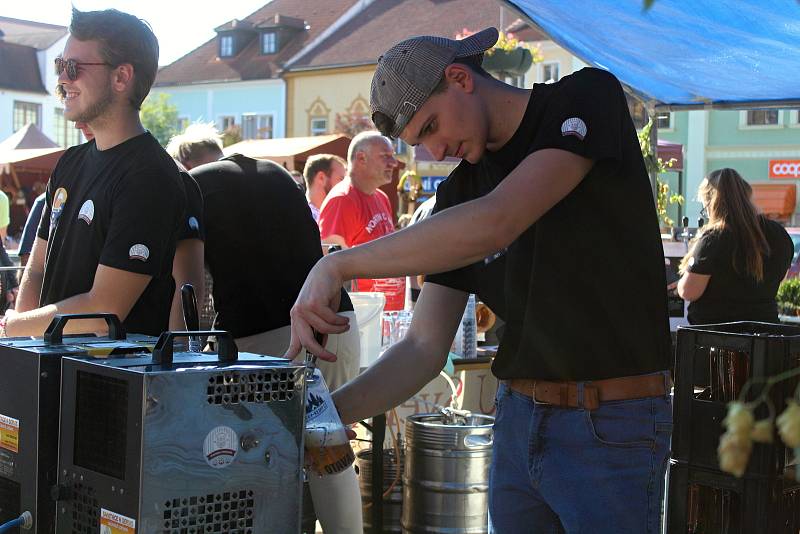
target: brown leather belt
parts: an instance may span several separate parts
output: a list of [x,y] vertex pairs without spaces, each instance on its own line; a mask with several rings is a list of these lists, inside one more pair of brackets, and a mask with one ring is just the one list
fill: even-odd
[[671,380],[661,373],[645,375],[624,377],[584,382],[582,403],[578,397],[578,382],[555,382],[531,379],[511,379],[504,381],[514,391],[533,398],[534,402],[562,407],[581,408],[592,410],[598,408],[600,402],[623,400],[627,400],[666,395],[671,384]]

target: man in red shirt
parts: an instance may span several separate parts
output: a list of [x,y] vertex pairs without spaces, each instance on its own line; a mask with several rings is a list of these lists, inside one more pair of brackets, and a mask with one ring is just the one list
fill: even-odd
[[[394,226],[390,202],[387,196],[379,187],[390,182],[398,162],[395,158],[391,141],[376,131],[361,132],[352,140],[348,150],[348,175],[331,190],[322,205],[319,220],[320,233],[323,243],[336,244],[348,248],[368,242],[393,232]],[[355,281],[355,291],[379,291],[385,293],[387,300],[384,310],[401,310],[404,303],[405,281],[401,278],[385,279],[364,279]]]

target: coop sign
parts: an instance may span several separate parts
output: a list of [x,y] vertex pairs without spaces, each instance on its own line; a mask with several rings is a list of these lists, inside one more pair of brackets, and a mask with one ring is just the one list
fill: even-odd
[[772,179],[796,179],[800,178],[800,160],[769,160],[769,177]]

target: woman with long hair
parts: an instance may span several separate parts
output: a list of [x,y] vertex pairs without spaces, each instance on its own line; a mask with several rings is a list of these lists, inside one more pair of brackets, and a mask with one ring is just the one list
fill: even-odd
[[688,319],[691,324],[704,324],[745,320],[754,321],[777,322],[778,315],[775,297],[778,287],[788,268],[793,254],[793,244],[788,234],[780,224],[760,214],[751,199],[752,189],[735,169],[725,168],[710,173],[700,184],[698,196],[708,217],[708,223],[701,229],[680,265],[681,278],[677,285],[678,294],[689,302]]

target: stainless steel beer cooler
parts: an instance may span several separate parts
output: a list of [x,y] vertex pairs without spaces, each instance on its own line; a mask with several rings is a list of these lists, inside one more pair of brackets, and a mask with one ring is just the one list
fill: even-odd
[[160,337],[151,357],[98,361],[64,358],[62,372],[62,400],[56,523],[57,534],[95,533],[108,534],[198,534],[203,533],[262,534],[299,532],[301,491],[305,377],[304,367],[281,358],[237,352],[233,339],[226,333],[213,332],[218,336],[219,353],[173,353],[173,338],[187,333],[165,333]]
[[[24,511],[31,511],[34,521],[32,533],[53,534],[55,526],[55,505],[50,494],[51,486],[55,483],[58,442],[59,396],[61,360],[66,354],[77,358],[114,357],[134,353],[150,352],[157,338],[137,335],[126,337],[116,316],[109,314],[72,314],[56,316],[42,338],[25,337],[0,339],[0,524],[16,518]],[[69,319],[104,318],[109,326],[109,336],[99,337],[89,334],[62,334]]]

